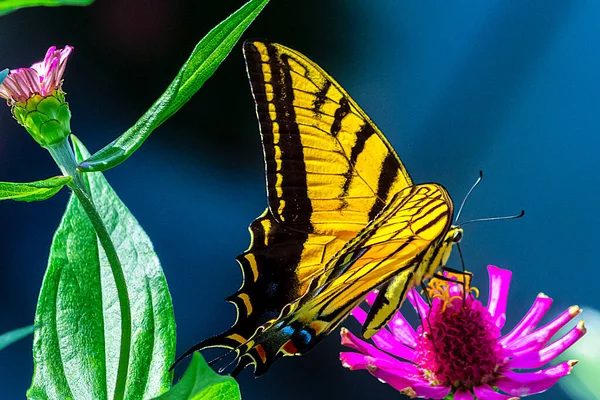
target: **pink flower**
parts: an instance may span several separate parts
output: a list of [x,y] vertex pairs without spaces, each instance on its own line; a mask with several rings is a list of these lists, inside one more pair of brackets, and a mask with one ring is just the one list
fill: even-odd
[[65,48],[57,50],[55,46],[49,48],[43,61],[34,64],[29,68],[22,68],[11,70],[9,74],[0,86],[0,97],[5,98],[9,103],[22,102],[26,102],[33,94],[38,94],[45,97],[60,87],[68,58],[74,48],[71,46],[65,46]]
[[[477,289],[470,287],[470,279],[466,279],[465,287],[456,280],[465,280],[462,275],[445,274],[455,280],[450,282],[434,278],[426,288],[432,301],[431,308],[413,288],[407,297],[424,322],[416,331],[398,311],[388,325],[372,337],[373,345],[358,338],[342,327],[342,344],[351,348],[355,352],[341,352],[340,357],[343,366],[352,370],[366,369],[375,377],[411,397],[441,399],[449,395],[456,400],[478,399],[487,400],[513,399],[542,392],[554,385],[562,377],[569,374],[577,361],[571,360],[543,369],[539,369],[571,346],[586,333],[582,320],[560,339],[548,344],[552,337],[582,310],[573,305],[551,322],[537,329],[537,325],[550,307],[552,299],[543,294],[538,295],[530,310],[508,334],[500,336],[506,317],[507,300],[512,272],[488,265],[490,280],[490,294],[487,307],[476,299]],[[362,325],[366,318],[366,312],[359,307],[351,313]],[[376,296],[373,292],[367,298],[367,303],[372,304]]]

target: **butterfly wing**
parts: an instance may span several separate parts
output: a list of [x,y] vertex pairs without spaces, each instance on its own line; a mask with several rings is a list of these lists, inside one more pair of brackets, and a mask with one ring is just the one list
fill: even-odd
[[412,185],[409,175],[391,146],[379,130],[339,84],[322,69],[300,53],[275,43],[245,42],[244,52],[259,123],[265,160],[268,208],[249,228],[252,239],[249,249],[238,257],[244,276],[244,283],[238,292],[227,299],[237,306],[238,318],[230,329],[195,346],[191,350],[213,347],[236,349],[253,337],[257,331],[283,317],[285,306],[306,295],[310,282],[325,272],[326,263],[382,211],[396,193]]
[[274,43],[246,42],[243,48],[260,126],[265,160],[269,208],[276,220],[305,233],[332,234],[348,233],[352,236],[361,229],[381,211],[395,193],[409,186],[412,182],[401,161],[380,131],[337,82],[318,66],[298,52]]

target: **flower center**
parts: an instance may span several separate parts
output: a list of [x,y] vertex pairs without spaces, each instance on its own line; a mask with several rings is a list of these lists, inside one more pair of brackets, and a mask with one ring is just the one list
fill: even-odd
[[470,287],[470,278],[466,275],[456,275],[451,274],[447,275],[458,282],[450,282],[433,278],[426,289],[433,303],[428,319],[417,329],[419,337],[416,348],[416,361],[423,371],[425,378],[435,385],[444,385],[467,389],[492,381],[497,370],[502,363],[502,348],[498,342],[500,331],[493,322],[488,311],[471,293],[478,295],[478,289]]

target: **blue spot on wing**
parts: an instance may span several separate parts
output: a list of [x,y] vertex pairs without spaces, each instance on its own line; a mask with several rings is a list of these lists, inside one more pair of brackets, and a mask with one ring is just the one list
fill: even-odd
[[294,338],[297,343],[301,343],[302,345],[306,345],[310,343],[312,339],[312,334],[305,329],[296,332],[295,338]]
[[293,327],[288,325],[288,326],[283,327],[281,330],[284,334],[288,336],[292,336],[293,335],[295,331]]

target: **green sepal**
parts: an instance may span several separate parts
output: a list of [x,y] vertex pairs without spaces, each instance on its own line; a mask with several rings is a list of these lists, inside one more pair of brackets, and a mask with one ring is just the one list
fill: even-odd
[[21,8],[31,7],[38,6],[65,6],[69,5],[74,6],[85,6],[91,4],[95,0],[0,0],[0,15],[7,14]]
[[79,169],[86,172],[95,171],[105,171],[125,161],[140,147],[150,134],[184,105],[201,87],[204,83],[216,70],[221,63],[230,52],[245,30],[267,4],[269,0],[251,0],[208,33],[196,46],[192,53],[168,88],[161,96],[137,122],[117,139],[110,143],[79,165]]
[[13,105],[12,111],[15,118],[42,147],[50,146],[61,142],[65,140],[71,132],[70,124],[71,116],[68,104],[65,100],[65,94],[59,88],[46,97],[36,94],[30,98],[25,102],[20,102]]
[[[111,400],[115,385],[120,344],[120,316],[115,282],[103,250],[99,245],[96,233],[79,200],[73,194],[53,239],[48,265],[39,295],[35,318],[36,330],[33,343],[34,375],[27,395],[28,399],[43,400],[82,399]],[[84,175],[85,185],[117,249],[127,284],[130,302],[133,329],[125,400],[149,399],[165,392],[171,387],[172,374],[169,370],[175,355],[175,323],[172,303],[166,280],[158,258],[146,233],[100,173]],[[90,154],[75,137],[71,136],[77,161],[81,161]]]
[[72,178],[68,176],[57,176],[44,180],[26,183],[4,182],[0,182],[0,200],[5,200],[9,199],[17,201],[24,201],[29,202],[45,200],[55,195],[63,187],[71,182]]
[[34,332],[35,327],[32,325],[29,326],[13,330],[0,335],[0,350],[1,350],[14,343],[26,337]]
[[176,384],[166,393],[154,400],[240,400],[241,396],[237,382],[232,377],[219,375],[210,368],[202,356],[199,352],[195,352],[189,366],[180,381]]

